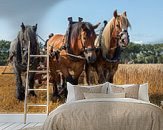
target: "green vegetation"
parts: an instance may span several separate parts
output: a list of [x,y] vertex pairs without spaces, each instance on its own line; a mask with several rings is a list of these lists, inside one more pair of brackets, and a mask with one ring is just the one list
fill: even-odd
[[121,59],[122,63],[128,62],[135,63],[163,63],[163,44],[138,44],[130,43],[126,49],[122,52]]
[[6,65],[8,56],[8,52],[10,45],[11,42],[10,41],[0,40],[0,65]]
[[[121,57],[121,62],[124,63],[128,62],[131,63],[163,63],[163,43],[161,44],[136,44],[131,42],[126,49],[123,50]],[[8,52],[9,48],[11,42],[10,41],[0,40],[0,65],[6,65],[8,56]]]

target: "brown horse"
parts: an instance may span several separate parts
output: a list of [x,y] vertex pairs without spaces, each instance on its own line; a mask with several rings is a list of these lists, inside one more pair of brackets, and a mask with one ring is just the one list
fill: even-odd
[[65,48],[65,36],[60,34],[52,36],[49,40],[47,44],[48,44],[48,50],[51,55],[52,55],[49,60],[50,64],[50,73],[52,78],[53,86],[53,95],[54,97],[59,96],[58,93],[57,85],[58,81],[58,73],[62,73],[63,77],[65,78],[67,82],[69,82],[73,84],[78,84],[78,79],[83,70],[85,63],[85,62],[90,63],[92,63],[96,61],[96,49],[94,45],[94,42],[96,38],[96,35],[94,29],[98,27],[97,25],[93,26],[93,25],[87,22],[78,22],[71,25],[70,38],[69,43],[70,47],[69,48]]
[[87,64],[86,67],[86,73],[87,83],[90,84],[89,76],[90,68],[93,67],[97,73],[98,77],[98,83],[103,83],[107,81],[112,82],[113,82],[113,77],[117,69],[119,62],[121,50],[127,46],[129,42],[129,37],[127,29],[131,26],[130,25],[129,21],[128,21],[126,12],[125,12],[120,15],[119,16],[116,9],[113,14],[113,18],[109,21],[101,32],[101,34],[96,39],[95,44],[99,49],[99,51],[97,53],[97,58],[96,62],[90,65]]

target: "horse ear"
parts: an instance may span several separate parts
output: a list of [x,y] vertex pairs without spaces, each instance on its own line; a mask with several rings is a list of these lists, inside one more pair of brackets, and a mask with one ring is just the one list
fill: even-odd
[[113,14],[114,17],[116,18],[118,15],[117,10],[115,10]]
[[86,26],[84,23],[82,23],[81,28],[82,30],[86,30],[87,27]]
[[127,16],[127,14],[125,10],[123,13],[124,16]]
[[33,29],[36,33],[37,29],[37,23],[34,27],[33,25]]
[[101,23],[100,22],[95,25],[93,25],[93,29],[96,29]]
[[21,27],[23,31],[25,30],[25,26],[23,22],[22,21]]

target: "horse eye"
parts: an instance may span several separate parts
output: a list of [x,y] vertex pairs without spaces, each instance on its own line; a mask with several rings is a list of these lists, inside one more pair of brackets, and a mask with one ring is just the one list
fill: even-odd
[[120,25],[115,25],[119,28],[120,28]]
[[84,40],[86,40],[86,37],[83,37]]

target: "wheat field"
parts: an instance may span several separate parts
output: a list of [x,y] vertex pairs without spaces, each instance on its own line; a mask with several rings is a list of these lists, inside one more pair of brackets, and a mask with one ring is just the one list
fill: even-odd
[[[115,74],[114,79],[113,79],[115,84],[137,84],[148,83],[149,87],[149,91],[150,101],[155,104],[159,105],[161,100],[163,100],[163,64],[119,64],[118,69]],[[4,71],[5,66],[1,66],[0,69],[0,113],[22,113],[24,110],[24,102],[22,102],[18,101],[15,97],[16,90],[15,89],[15,75],[11,74],[2,74],[3,69]],[[41,92],[37,93],[37,97],[31,97],[30,99],[32,103],[37,103],[41,104],[45,102],[46,98],[45,93]],[[49,110],[51,111],[61,104],[64,103],[64,99],[63,101],[52,102],[51,100],[49,103]],[[41,112],[45,112],[46,109],[39,107],[41,108],[39,108],[34,107],[29,109],[30,112],[36,112],[40,113]],[[11,66],[7,67],[6,72],[12,72],[12,67]],[[52,90],[50,90],[50,95],[52,94]],[[84,79],[80,78],[80,82]]]
[[119,84],[139,84],[148,83],[149,88],[148,90],[150,98],[150,101],[155,104],[160,105],[160,101],[163,100],[163,64],[120,64],[118,67],[118,69],[115,74],[114,79],[114,83]]

